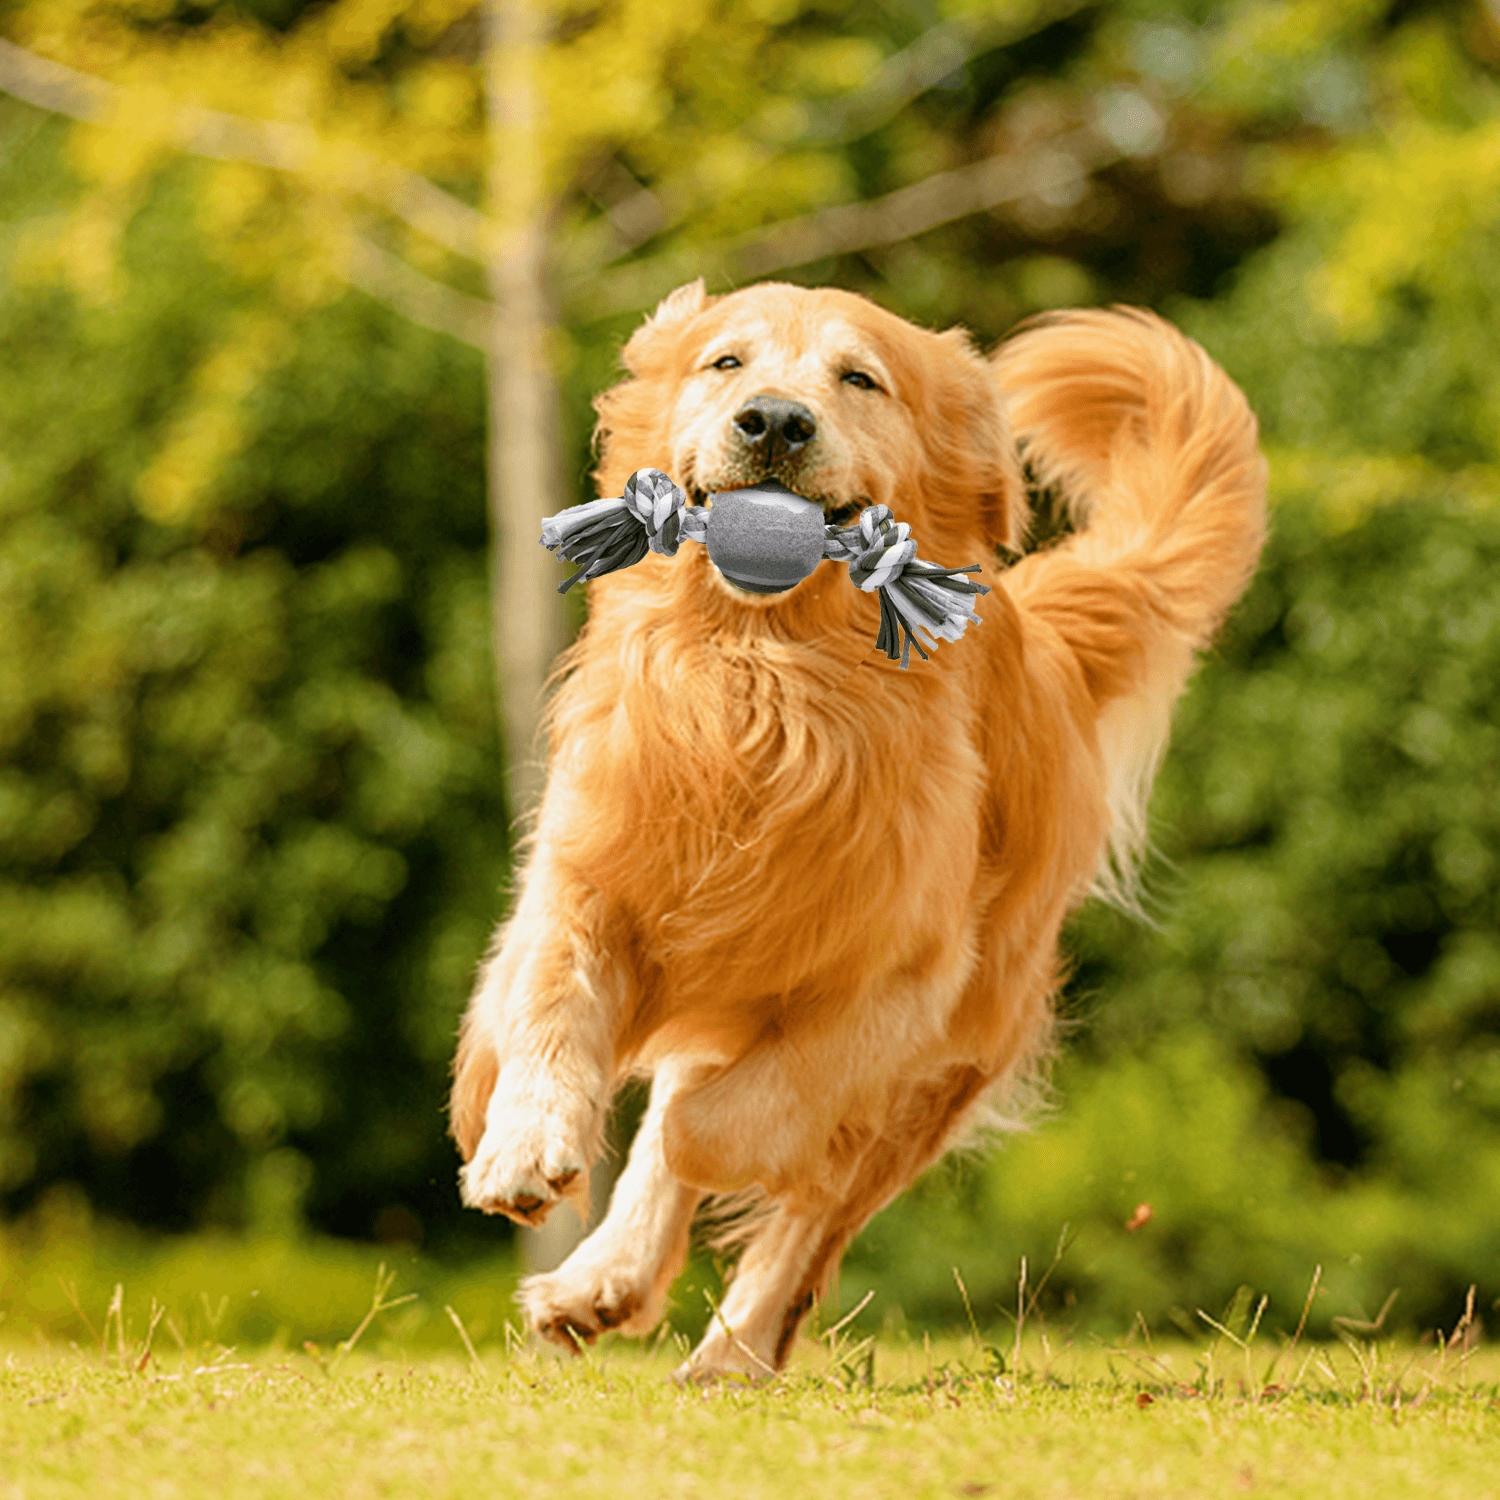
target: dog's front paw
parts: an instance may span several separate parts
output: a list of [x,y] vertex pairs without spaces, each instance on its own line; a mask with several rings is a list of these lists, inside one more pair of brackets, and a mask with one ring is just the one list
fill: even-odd
[[643,1269],[627,1264],[599,1264],[580,1250],[557,1270],[529,1277],[521,1284],[520,1297],[529,1327],[539,1336],[576,1353],[581,1345],[591,1343],[603,1332],[617,1329],[627,1334],[645,1333],[660,1320],[663,1298]]
[[498,1086],[478,1148],[460,1173],[461,1198],[466,1205],[488,1213],[501,1214],[525,1226],[539,1226],[557,1203],[568,1197],[586,1206],[589,1164],[599,1150],[599,1111],[591,1103],[562,1101],[540,1104],[533,1095],[505,1099]]

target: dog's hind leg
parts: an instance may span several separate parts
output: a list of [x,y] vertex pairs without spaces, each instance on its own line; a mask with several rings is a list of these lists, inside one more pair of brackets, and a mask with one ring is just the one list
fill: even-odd
[[602,1223],[556,1270],[526,1278],[520,1294],[532,1330],[572,1350],[612,1328],[633,1335],[645,1334],[660,1320],[669,1286],[686,1259],[691,1222],[702,1192],[680,1182],[667,1167],[662,1145],[662,1121],[677,1080],[672,1069],[663,1066],[653,1080],[650,1100]]
[[859,1229],[951,1145],[985,1090],[989,1076],[975,1067],[955,1067],[926,1083],[907,1086],[895,1100],[881,1134],[842,1167],[842,1186],[833,1193],[787,1194],[751,1238],[707,1333],[676,1375],[679,1380],[705,1382],[728,1376],[767,1378],[784,1365],[802,1321],[826,1285],[844,1251]]

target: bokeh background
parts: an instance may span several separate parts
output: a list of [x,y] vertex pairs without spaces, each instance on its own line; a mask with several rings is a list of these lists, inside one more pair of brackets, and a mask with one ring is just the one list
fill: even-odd
[[0,1326],[67,1330],[101,1311],[115,1281],[228,1335],[321,1337],[358,1313],[378,1258],[425,1294],[400,1316],[442,1338],[450,1300],[480,1338],[500,1329],[517,1252],[504,1227],[460,1212],[442,1110],[450,1045],[474,966],[506,898],[508,810],[534,787],[522,755],[541,657],[577,623],[551,602],[556,569],[529,538],[539,514],[588,496],[590,398],[616,376],[620,341],[661,294],[701,271],[716,290],[768,275],[849,286],[924,324],[964,323],[987,343],[1039,308],[1120,300],[1153,306],[1189,328],[1245,387],[1261,417],[1273,473],[1273,534],[1263,571],[1184,703],[1155,804],[1150,926],[1097,910],[1077,921],[1055,1108],[1033,1133],[945,1165],[861,1238],[842,1290],[876,1289],[882,1316],[926,1327],[966,1318],[953,1269],[982,1321],[1013,1305],[1021,1257],[1045,1314],[1072,1330],[1188,1325],[1249,1289],[1290,1325],[1319,1266],[1314,1313],[1422,1330],[1500,1297],[1500,14],[1494,0],[883,0],[857,7],[781,0],[6,0],[0,22]]

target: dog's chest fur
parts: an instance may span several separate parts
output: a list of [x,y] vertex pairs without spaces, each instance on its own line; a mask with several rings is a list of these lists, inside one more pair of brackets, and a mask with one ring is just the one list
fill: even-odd
[[884,950],[893,970],[936,942],[955,940],[977,859],[976,808],[984,774],[961,709],[935,677],[857,669],[844,678],[810,645],[699,642],[671,653],[644,631],[626,631],[607,660],[595,659],[560,695],[553,743],[573,794],[556,846],[621,915],[647,966],[678,1005],[729,1003],[838,986],[840,973],[870,971],[872,950]]

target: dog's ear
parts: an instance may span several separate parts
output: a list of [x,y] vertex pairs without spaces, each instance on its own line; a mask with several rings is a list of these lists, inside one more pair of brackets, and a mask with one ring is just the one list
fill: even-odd
[[659,461],[667,445],[667,421],[671,402],[664,400],[665,377],[670,373],[674,335],[712,302],[701,277],[670,292],[625,343],[620,356],[628,377],[595,396],[593,404],[598,417],[593,444],[601,459],[593,474],[600,494],[617,495],[631,469]]
[[654,311],[632,335],[623,347],[621,358],[625,368],[631,375],[640,376],[646,373],[654,355],[666,346],[669,336],[706,307],[711,300],[706,292],[704,280],[700,278],[681,286],[663,298]]
[[1021,545],[1025,529],[1026,493],[1017,447],[1007,415],[1004,397],[990,361],[977,350],[967,330],[955,327],[938,335],[950,359],[950,379],[944,405],[949,421],[960,425],[947,446],[966,460],[950,481],[965,503],[978,505],[980,526],[985,537],[999,547],[1014,550]]

